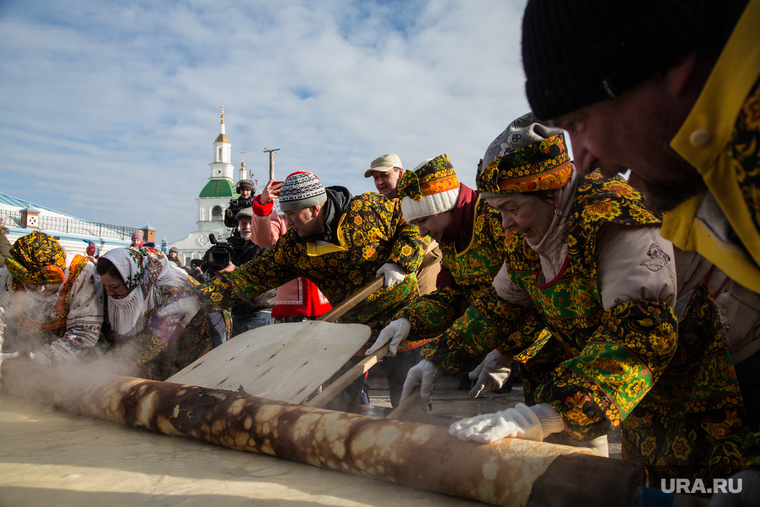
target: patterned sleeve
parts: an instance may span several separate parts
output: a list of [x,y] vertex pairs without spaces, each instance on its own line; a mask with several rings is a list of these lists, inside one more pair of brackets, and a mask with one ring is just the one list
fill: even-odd
[[406,318],[411,324],[411,334],[422,339],[433,338],[445,332],[466,309],[470,303],[470,291],[464,291],[451,287],[443,287],[429,294],[419,297],[396,314],[393,319]]
[[574,438],[581,440],[589,440],[608,433],[621,422],[642,400],[662,374],[676,351],[678,323],[670,304],[660,301],[635,300],[622,303],[606,311],[599,327],[580,353],[558,365],[539,389],[537,394],[539,401],[550,403],[562,416],[566,423],[567,433]]
[[455,376],[463,374],[474,359],[480,360],[490,351],[497,348],[510,357],[529,346],[543,330],[543,325],[533,309],[512,304],[500,298],[492,286],[486,292],[467,308],[463,315],[441,336],[425,346],[422,351],[422,357],[440,366],[447,372]]
[[416,273],[422,263],[429,241],[419,235],[419,228],[415,225],[407,223],[401,215],[400,200],[391,201],[395,207],[392,209],[393,215],[393,221],[396,225],[392,240],[394,241],[392,253],[387,261],[395,263],[404,268],[407,273]]
[[50,356],[52,362],[61,362],[86,352],[93,348],[99,339],[105,312],[102,284],[92,264],[88,263],[78,276],[72,287],[69,311],[67,317],[67,327],[63,336],[50,344]]
[[198,286],[194,290],[202,306],[207,309],[222,310],[237,305],[242,301],[249,300],[268,290],[276,288],[287,282],[305,274],[297,271],[298,257],[305,247],[296,240],[294,231],[290,230],[269,251],[230,272],[222,273],[209,282]]
[[121,337],[122,344],[117,346],[113,352],[121,361],[134,366],[141,366],[149,362],[166,349],[171,339],[178,339],[183,329],[180,323],[182,316],[157,317],[156,313],[162,306],[173,303],[190,296],[189,291],[167,286],[162,286],[164,303],[151,311],[145,329],[133,337]]

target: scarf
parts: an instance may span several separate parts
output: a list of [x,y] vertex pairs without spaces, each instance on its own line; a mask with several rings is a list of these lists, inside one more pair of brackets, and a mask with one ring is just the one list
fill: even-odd
[[5,263],[8,270],[13,277],[25,284],[32,285],[39,285],[60,284],[65,281],[66,257],[64,250],[58,242],[50,236],[39,231],[35,231],[18,239],[10,249],[10,255],[6,258]]
[[116,333],[125,336],[134,336],[145,329],[148,314],[162,304],[160,286],[183,287],[188,280],[185,272],[171,265],[163,253],[153,248],[137,248],[129,247],[110,250],[104,255],[115,267],[120,274],[129,293],[126,297],[120,299],[108,298],[109,322]]

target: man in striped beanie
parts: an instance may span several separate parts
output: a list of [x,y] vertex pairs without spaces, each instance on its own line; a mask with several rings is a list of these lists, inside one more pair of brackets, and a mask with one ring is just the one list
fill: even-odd
[[[200,304],[206,309],[224,309],[255,297],[269,289],[278,287],[298,277],[306,277],[314,283],[333,305],[338,304],[377,277],[383,276],[386,284],[340,318],[341,322],[366,324],[374,331],[367,347],[371,346],[380,329],[387,325],[395,313],[419,295],[415,273],[419,269],[427,243],[420,238],[418,228],[402,219],[400,200],[392,200],[373,192],[353,197],[346,187],[338,186],[324,187],[317,177],[309,172],[300,171],[289,175],[282,185],[278,203],[287,220],[288,230],[266,253],[230,272],[222,273],[210,282],[194,289]],[[346,410],[355,409],[359,402],[363,382],[361,378],[346,390],[331,408]],[[400,398],[403,381],[413,361],[403,362],[398,369],[388,368],[389,384],[397,387],[390,396],[396,400]],[[424,341],[406,341],[400,352],[410,351],[424,345]],[[199,309],[195,308],[177,309],[182,313],[194,313]],[[353,365],[348,362],[343,370]]]

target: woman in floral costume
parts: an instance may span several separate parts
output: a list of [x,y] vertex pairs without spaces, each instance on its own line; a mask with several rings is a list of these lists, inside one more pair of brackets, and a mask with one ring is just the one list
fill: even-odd
[[[525,389],[533,397],[531,407],[521,404],[496,414],[482,415],[453,424],[450,432],[462,439],[489,442],[507,437],[560,440],[569,443],[595,441],[622,424],[624,457],[645,464],[652,480],[662,476],[709,478],[727,476],[742,463],[738,448],[747,432],[743,402],[715,304],[706,284],[699,284],[691,293],[680,324],[673,308],[677,291],[673,245],[659,236],[659,219],[648,210],[640,196],[621,177],[605,180],[597,172],[581,179],[568,158],[562,131],[540,124],[530,114],[516,120],[491,144],[478,170],[477,185],[483,196],[502,214],[502,224],[517,234],[507,236],[507,261],[493,283],[497,294],[520,310],[497,343],[469,342],[448,335],[423,349],[422,376],[433,376],[438,367],[454,372],[466,358],[497,347],[520,363]],[[551,332],[539,339],[522,325],[532,310]],[[488,318],[490,302],[482,301],[480,318]]]
[[152,248],[130,248],[114,248],[99,259],[97,269],[108,297],[108,319],[114,335],[106,336],[111,357],[120,363],[125,364],[133,375],[154,380],[164,380],[212,349],[212,344],[221,343],[221,337],[230,331],[229,319],[220,312],[199,312],[187,319],[177,316],[164,317],[157,314],[163,306],[192,297],[192,287],[197,284],[182,270],[170,263],[162,252]]
[[[85,355],[98,343],[104,318],[103,303],[103,288],[93,266],[81,255],[67,256],[61,245],[52,237],[40,231],[35,231],[18,239],[10,249],[10,255],[5,260],[5,267],[0,269],[0,347],[7,353],[20,353],[21,357],[29,357],[43,364],[60,364]],[[3,323],[8,325],[4,332],[5,340],[3,344]]]
[[[389,342],[389,355],[394,355],[399,348],[403,350],[408,336],[430,339],[445,333],[478,333],[477,338],[470,336],[469,341],[495,340],[499,333],[500,319],[505,319],[505,326],[512,313],[511,305],[492,294],[495,309],[491,320],[478,329],[467,328],[463,323],[467,322],[472,302],[487,296],[497,273],[504,261],[506,251],[505,232],[501,225],[500,215],[477,192],[460,183],[448,156],[444,154],[424,162],[413,170],[403,173],[397,188],[403,214],[406,221],[419,227],[421,235],[430,237],[438,242],[443,257],[436,290],[415,300],[397,313],[391,323],[383,329],[373,347],[367,351],[368,355]],[[509,380],[511,360],[497,350],[490,353],[489,360],[498,365],[477,381],[470,393],[472,397],[501,387]],[[432,393],[426,389],[421,392],[422,401],[429,403]]]

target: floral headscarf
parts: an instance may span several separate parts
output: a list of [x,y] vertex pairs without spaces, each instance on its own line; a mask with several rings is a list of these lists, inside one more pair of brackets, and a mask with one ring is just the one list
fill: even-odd
[[60,244],[50,236],[39,231],[35,231],[18,239],[10,249],[10,255],[5,261],[7,269],[14,278],[27,285],[44,285],[61,284],[65,281],[66,255]]
[[528,113],[512,122],[490,145],[479,165],[476,176],[477,189],[486,197],[518,192],[530,192],[562,188],[570,179],[573,169],[566,146],[563,130],[542,124],[532,114]]
[[160,304],[160,294],[156,286],[163,285],[178,286],[187,282],[187,276],[184,271],[173,268],[163,253],[153,248],[139,248],[129,247],[110,250],[103,257],[111,262],[120,274],[129,294],[121,299],[108,298],[109,304],[109,320],[116,333],[128,336],[135,335],[145,327],[146,314]]

